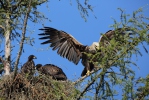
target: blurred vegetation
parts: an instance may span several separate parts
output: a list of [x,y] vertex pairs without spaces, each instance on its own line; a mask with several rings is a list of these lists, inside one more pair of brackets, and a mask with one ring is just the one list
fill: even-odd
[[80,92],[76,89],[75,89],[71,82],[67,81],[60,81],[52,80],[52,78],[48,76],[42,75],[33,77],[32,79],[28,79],[27,77],[22,75],[23,74],[17,74],[16,78],[14,80],[13,78],[10,74],[10,76],[5,76],[0,79],[0,98],[3,100],[49,100],[50,97],[50,100],[70,100],[75,99],[76,95]]

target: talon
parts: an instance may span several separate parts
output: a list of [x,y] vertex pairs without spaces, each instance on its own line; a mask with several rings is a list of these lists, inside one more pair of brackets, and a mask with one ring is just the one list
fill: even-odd
[[88,70],[86,74],[86,75],[90,75],[90,71]]

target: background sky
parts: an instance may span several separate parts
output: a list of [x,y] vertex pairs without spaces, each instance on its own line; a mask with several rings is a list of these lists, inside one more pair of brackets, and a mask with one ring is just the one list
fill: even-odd
[[[120,22],[120,11],[116,8],[120,8],[124,9],[127,14],[133,14],[131,13],[141,7],[144,7],[144,15],[149,17],[149,11],[148,0],[95,0],[90,0],[90,4],[95,8],[93,8],[94,12],[89,11],[89,17],[87,17],[87,21],[86,23],[82,17],[81,19],[80,13],[77,7],[76,0],[70,1],[72,0],[49,0],[51,1],[47,3],[38,7],[38,8],[45,16],[51,20],[51,22],[50,23],[47,19],[40,23],[36,24],[28,23],[28,29],[33,31],[33,33],[27,31],[27,36],[32,36],[30,37],[35,38],[35,42],[34,46],[24,45],[24,50],[26,51],[22,54],[21,58],[20,63],[23,64],[27,61],[28,56],[32,54],[36,55],[37,59],[34,60],[36,64],[40,63],[44,65],[50,63],[50,64],[54,64],[58,66],[63,69],[63,70],[66,74],[69,80],[77,80],[80,76],[83,69],[83,64],[82,66],[81,62],[77,65],[76,65],[64,58],[58,55],[56,51],[52,51],[50,47],[47,51],[48,46],[50,45],[41,45],[40,43],[44,41],[37,39],[40,37],[37,35],[43,31],[38,30],[39,28],[43,28],[43,23],[45,27],[46,26],[52,27],[57,29],[62,30],[72,35],[80,42],[85,45],[91,45],[93,41],[98,41],[100,37],[100,33],[104,33],[109,30],[112,29],[110,25],[114,24],[113,18]],[[143,49],[141,48],[140,47],[142,54],[143,52],[143,57],[133,57],[132,60],[137,62],[138,66],[141,68],[133,67],[139,77],[140,76],[144,77],[148,74],[149,60],[149,54],[145,53]],[[15,61],[18,50],[18,42],[14,42],[12,45],[16,46],[15,50],[12,54]],[[96,15],[97,19],[93,16]],[[149,47],[147,46],[147,47],[149,51]]]

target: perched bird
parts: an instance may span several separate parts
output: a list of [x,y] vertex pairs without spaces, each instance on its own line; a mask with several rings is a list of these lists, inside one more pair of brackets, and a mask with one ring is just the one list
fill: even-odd
[[33,76],[35,72],[35,65],[33,59],[37,59],[34,55],[30,55],[28,58],[27,62],[21,67],[21,73],[26,74],[30,75],[28,76]]
[[52,76],[53,79],[58,80],[65,80],[63,81],[67,80],[67,77],[61,68],[60,68],[55,65],[51,64],[47,64],[43,66],[41,65],[43,64],[38,64],[37,63],[36,68],[41,74],[49,75]]
[[83,69],[81,76],[88,75],[90,74],[90,70],[91,71],[95,68],[95,64],[94,66],[93,62],[90,62],[90,58],[87,55],[87,53],[95,54],[99,48],[101,46],[105,46],[109,45],[109,41],[116,35],[114,35],[118,30],[118,32],[123,34],[126,29],[119,28],[116,30],[110,30],[105,33],[105,34],[100,37],[99,42],[93,42],[91,46],[84,45],[79,42],[71,35],[63,31],[58,30],[50,27],[45,27],[41,29],[38,29],[44,31],[43,33],[37,35],[44,36],[38,39],[47,39],[47,41],[40,43],[43,44],[50,44],[50,48],[51,46],[53,50],[57,50],[58,49],[57,53],[61,56],[67,59],[77,65],[80,60],[81,59],[82,59],[82,63],[84,67],[84,71]]

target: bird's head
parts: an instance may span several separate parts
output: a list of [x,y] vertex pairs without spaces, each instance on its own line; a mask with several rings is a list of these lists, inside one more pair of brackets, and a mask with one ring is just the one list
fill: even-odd
[[42,66],[42,64],[37,64],[36,67],[37,70],[39,71]]
[[93,42],[93,43],[90,47],[89,45],[89,50],[88,48],[89,52],[93,52],[92,53],[97,51],[99,48],[99,43],[97,42]]
[[95,47],[96,50],[100,49],[99,48],[99,44],[100,43],[96,42]]
[[37,57],[33,55],[30,55],[28,58],[29,62],[30,61],[34,59],[37,59]]

